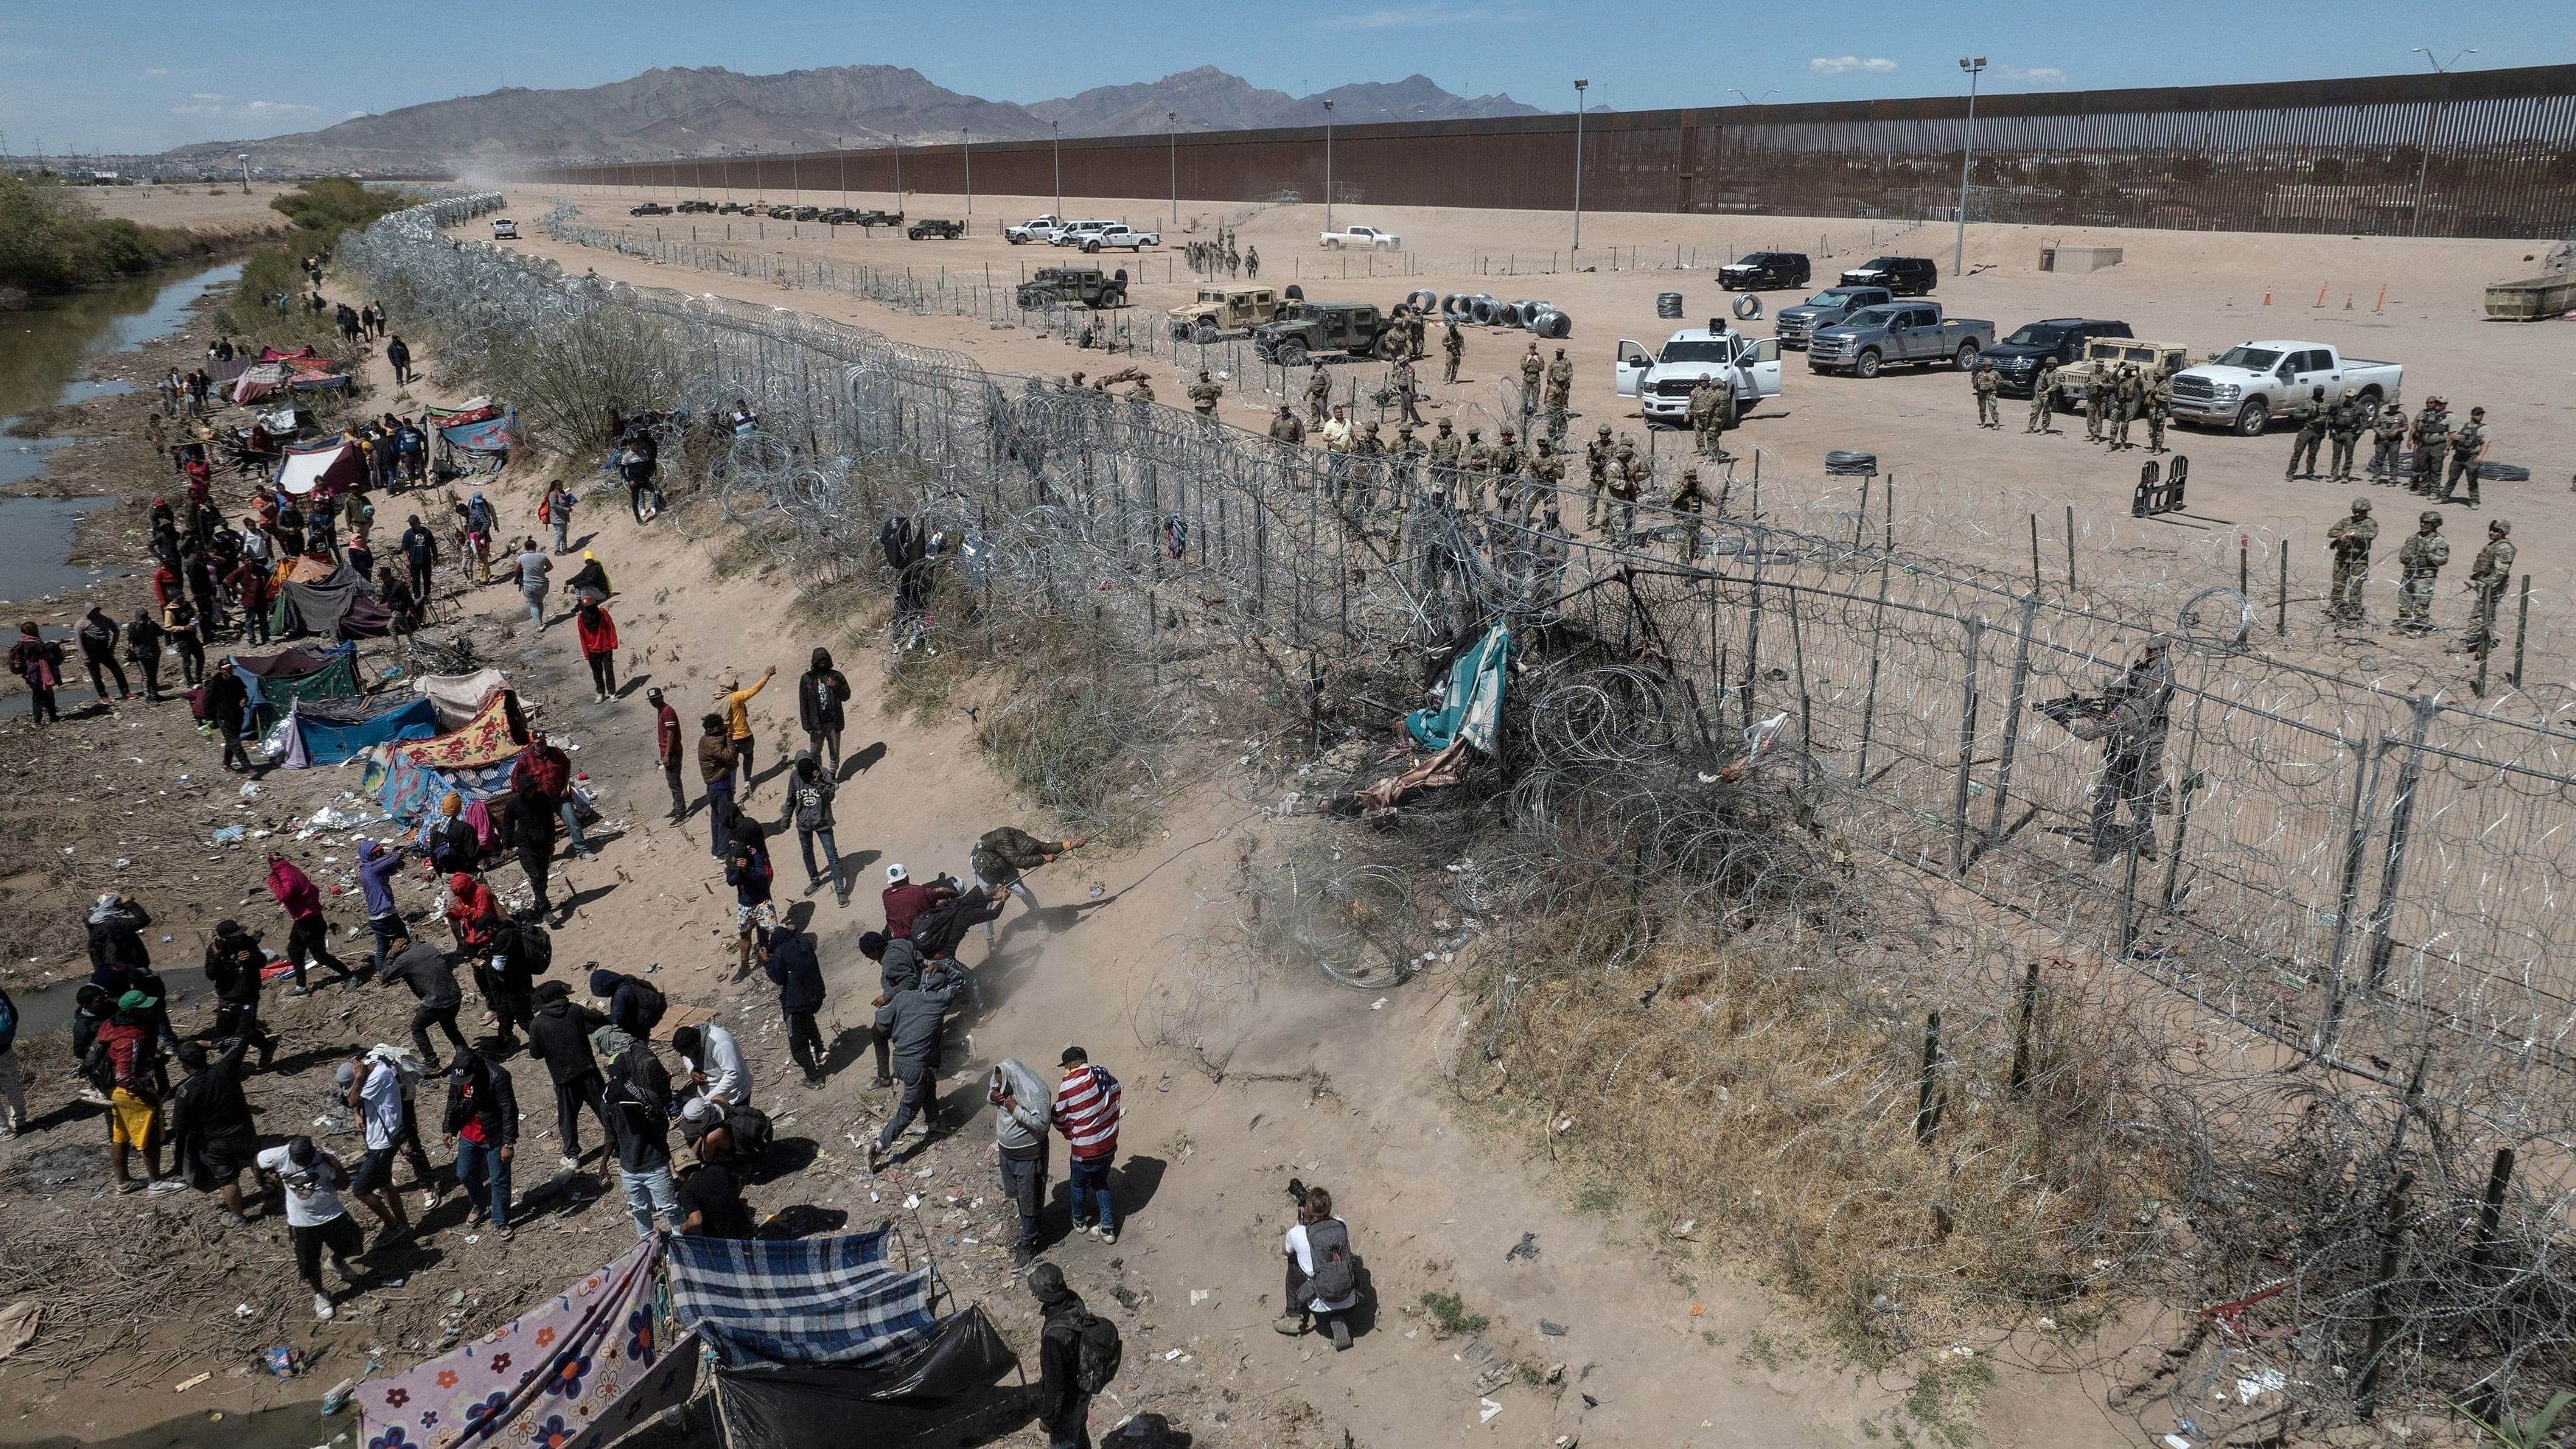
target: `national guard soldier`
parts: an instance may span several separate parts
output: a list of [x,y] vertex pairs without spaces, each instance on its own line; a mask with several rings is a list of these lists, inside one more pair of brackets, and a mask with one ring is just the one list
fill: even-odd
[[1130,401],[1143,405],[1151,405],[1155,400],[1155,395],[1147,378],[1140,374],[1131,380],[1131,389],[1126,396]]
[[1227,271],[1230,278],[1239,275],[1241,266],[1241,255],[1229,242],[1225,258]]
[[2159,634],[2148,641],[2138,658],[2096,699],[2054,699],[2041,708],[2078,738],[2104,743],[2103,768],[2094,792],[2090,824],[2092,858],[2096,864],[2114,860],[2132,848],[2151,859],[2157,854],[2153,819],[2163,790],[2163,760],[2174,684],[2167,637]]
[[1432,489],[1448,506],[1455,507],[1459,482],[1459,470],[1464,448],[1463,442],[1454,432],[1452,419],[1446,416],[1438,421],[1437,430],[1427,449],[1430,462],[1430,478]]
[[2111,387],[2107,369],[2097,369],[2088,379],[2085,401],[2085,411],[2088,442],[2099,443],[2105,439],[2104,422],[2108,406]]
[[1313,365],[1305,392],[1305,400],[1309,425],[1321,425],[1325,420],[1332,387],[1323,363],[1317,360]]
[[1716,458],[1722,453],[1723,416],[1730,401],[1728,386],[1715,377],[1704,375],[1694,384],[1687,403],[1687,415],[1694,430],[1697,451],[1701,457]]
[[2495,627],[2496,617],[2504,593],[2509,584],[2516,547],[2510,542],[2511,522],[2499,519],[2488,523],[2488,541],[2476,557],[2470,579],[2476,595],[2470,628],[2459,648],[2484,654],[2499,642]]
[[1462,331],[1454,317],[1445,321],[1442,347],[1444,352],[1444,383],[1453,383],[1457,381],[1465,344]]
[[1305,426],[1295,415],[1289,404],[1281,403],[1269,425],[1268,435],[1275,442],[1294,447],[1303,445],[1306,434]]
[[2400,405],[2393,401],[2384,405],[2372,426],[2374,449],[2368,471],[2374,479],[2384,484],[2393,481],[2398,469],[2407,431],[2407,419]]
[[2165,432],[2173,401],[2172,383],[2170,375],[2163,375],[2145,389],[2144,408],[2148,427],[2151,452],[2160,455],[2167,451],[2165,444]]
[[1390,368],[1389,386],[1396,399],[1400,416],[1417,426],[1423,422],[1418,410],[1418,387],[1414,370],[1408,360],[1400,356]]
[[1544,364],[1535,341],[1531,341],[1519,365],[1521,377],[1520,414],[1525,425],[1537,413],[1540,385],[1544,371]]
[[2371,503],[2365,496],[2352,499],[2349,515],[2329,526],[2326,547],[2332,556],[2332,582],[2327,609],[2329,617],[2340,621],[2359,622],[2363,619],[2370,553],[2378,532],[2377,521],[2370,516]]
[[1599,526],[1599,508],[1614,471],[1614,452],[1611,427],[1607,424],[1598,425],[1596,437],[1585,447],[1588,484],[1586,519],[1587,530]]
[[2439,480],[2444,457],[2447,452],[2451,428],[2445,400],[2437,395],[2428,397],[2413,424],[2411,440],[2415,446],[2410,491],[2429,496]]
[[2430,607],[2438,571],[2449,562],[2449,542],[2439,531],[2443,521],[2441,513],[2427,510],[2419,516],[2419,532],[2407,538],[2400,552],[2401,581],[2397,628],[2403,632],[2419,635],[2431,631]]
[[2111,406],[2112,422],[2110,447],[2115,451],[2130,447],[2130,424],[2142,409],[2143,387],[2134,363],[2123,363],[2114,375]]
[[1425,344],[1427,318],[1420,308],[1408,309],[1404,329],[1408,361],[1419,362],[1428,357]]
[[1247,280],[1257,280],[1259,265],[1257,247],[1247,247],[1244,256],[1244,275]]
[[[1547,512],[1552,524],[1558,510],[1558,501],[1565,479],[1565,461],[1550,439],[1542,437],[1534,441],[1528,469],[1532,485],[1526,490],[1528,499],[1545,498]],[[1525,500],[1522,510],[1523,518],[1527,516],[1530,504]]]
[[1977,412],[1978,426],[1982,428],[1999,428],[2000,424],[1997,396],[1999,387],[1999,374],[1992,359],[1981,354],[1972,371],[1971,384]]
[[1218,405],[1223,395],[1223,387],[1213,382],[1207,369],[1200,369],[1197,373],[1196,381],[1188,388],[1186,393],[1192,404],[1194,410],[1201,418],[1214,419]]
[[2370,409],[2367,399],[2349,393],[2335,404],[2329,419],[2330,455],[2328,478],[2333,481],[2349,482],[2355,479],[2354,458],[2358,438],[2368,422]]
[[1683,471],[1679,485],[1668,503],[1684,532],[1684,560],[1695,562],[1700,552],[1700,520],[1705,501],[1697,468],[1689,467]]
[[1619,502],[1623,515],[1618,536],[1623,540],[1634,538],[1636,518],[1636,506],[1648,475],[1646,460],[1639,455],[1631,438],[1623,434],[1613,455],[1614,466],[1611,493]]
[[1482,511],[1485,507],[1486,485],[1492,474],[1494,462],[1494,448],[1481,440],[1479,428],[1470,427],[1467,432],[1467,440],[1462,452],[1462,493],[1457,506],[1464,512]]
[[2300,475],[2304,463],[2304,477],[2317,478],[2317,456],[2328,431],[2332,409],[2326,398],[2326,389],[2321,385],[2312,388],[2311,394],[2294,405],[2290,413],[2291,419],[2299,425],[2290,460],[2284,475],[2285,482]]
[[1573,366],[1566,356],[1565,348],[1554,348],[1554,357],[1548,365],[1545,376],[1546,405],[1548,414],[1547,437],[1552,444],[1561,443],[1565,435],[1574,371]]
[[1493,450],[1492,465],[1496,481],[1495,493],[1496,505],[1500,509],[1517,490],[1526,466],[1524,451],[1512,427],[1506,426],[1501,429],[1500,440]]
[[1373,419],[1362,426],[1360,437],[1354,442],[1352,453],[1359,460],[1355,465],[1355,507],[1364,515],[1376,508],[1376,482],[1383,468],[1387,447],[1381,436],[1381,424]]
[[2034,383],[2030,410],[2025,429],[2025,433],[2053,433],[2054,398],[2058,385],[2058,366],[2054,357],[2044,361]]
[[2472,407],[2468,422],[2451,435],[2448,470],[2441,501],[2452,502],[2464,477],[2468,488],[2466,503],[2474,510],[2480,507],[2480,466],[2490,442],[2485,424],[2483,407]]

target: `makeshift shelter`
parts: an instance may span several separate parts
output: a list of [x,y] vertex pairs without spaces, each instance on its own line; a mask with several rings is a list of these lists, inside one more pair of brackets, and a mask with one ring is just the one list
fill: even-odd
[[391,629],[391,615],[365,580],[342,564],[319,582],[305,582],[290,576],[281,586],[271,608],[271,629],[277,635],[315,634],[345,640],[385,636]]
[[[353,644],[321,649],[292,648],[269,656],[232,655],[233,672],[246,686],[249,708],[246,719],[263,733],[276,724],[282,712],[297,700],[343,700],[359,694]],[[194,719],[204,720],[204,686],[187,694]]]
[[427,699],[388,697],[334,704],[295,701],[279,726],[282,735],[271,757],[288,769],[345,763],[374,746],[396,741],[428,739],[437,733],[435,710]]
[[941,1319],[931,1310],[936,1281],[930,1268],[902,1269],[886,1261],[891,1229],[815,1239],[774,1241],[678,1236],[669,1242],[666,1270],[673,1317],[707,1343],[716,1362],[719,1408],[732,1449],[793,1449],[838,1442],[889,1443],[958,1423],[989,1408],[1000,1380],[1018,1369],[1017,1361],[979,1308],[972,1306]]
[[360,791],[375,798],[388,814],[407,825],[418,825],[434,815],[443,797],[451,792],[470,805],[507,792],[513,767],[510,761],[479,767],[440,768],[422,764],[412,757],[403,743],[370,752]]
[[638,1241],[615,1261],[513,1319],[498,1330],[401,1374],[360,1383],[350,1399],[362,1420],[355,1440],[365,1445],[468,1449],[478,1445],[543,1446],[547,1449],[600,1449],[694,1392],[699,1356],[693,1339],[672,1333],[655,1300],[662,1243],[650,1238]]
[[412,686],[415,692],[427,698],[435,707],[442,730],[458,729],[471,722],[495,692],[506,688],[506,675],[498,669],[486,668],[467,675],[423,675],[413,677]]
[[462,727],[427,740],[401,745],[396,748],[417,764],[444,770],[463,770],[510,763],[531,738],[514,692],[504,689],[488,697],[472,719]]
[[345,438],[334,438],[318,444],[286,446],[272,482],[286,494],[302,496],[320,490],[326,498],[365,486],[365,465],[357,447]]
[[1411,736],[1422,747],[1437,751],[1461,741],[1481,753],[1492,755],[1508,665],[1513,643],[1508,626],[1498,622],[1454,661],[1440,707],[1412,712],[1403,722]]

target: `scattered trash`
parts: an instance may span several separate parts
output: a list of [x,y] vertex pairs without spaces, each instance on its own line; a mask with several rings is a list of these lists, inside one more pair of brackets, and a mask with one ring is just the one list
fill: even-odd
[[2240,1404],[2249,1405],[2261,1394],[2284,1390],[2288,1383],[2285,1375],[2278,1370],[2266,1368],[2257,1371],[2251,1376],[2237,1378],[2235,1388]]
[[1671,1230],[1671,1236],[1678,1239],[1687,1239],[1696,1228],[1696,1219],[1687,1219]]
[[1506,1252],[1506,1262],[1523,1259],[1536,1260],[1540,1255],[1540,1250],[1536,1243],[1536,1236],[1534,1232],[1524,1232],[1517,1244]]
[[1502,1411],[1502,1406],[1489,1398],[1480,1397],[1478,1401],[1479,1405],[1479,1424],[1488,1422]]
[[175,1392],[185,1392],[208,1381],[212,1376],[210,1371],[200,1373],[173,1386]]
[[281,1379],[292,1377],[300,1373],[303,1367],[303,1355],[296,1348],[281,1345],[265,1349],[261,1359],[272,1375]]
[[236,1317],[240,1319],[248,1319],[256,1315],[256,1311],[253,1306],[245,1302],[238,1305],[235,1311]]
[[922,1199],[916,1194],[907,1194],[903,1206],[907,1211],[919,1209]]
[[1182,1350],[1175,1348],[1167,1351],[1163,1357],[1166,1362],[1178,1361],[1182,1355]]
[[1195,1289],[1190,1291],[1190,1303],[1194,1306],[1208,1299],[1212,1294],[1212,1290]]
[[212,833],[211,843],[219,845],[237,845],[243,842],[247,827],[236,825],[218,829]]
[[1545,1319],[1540,1319],[1537,1326],[1540,1333],[1545,1336],[1559,1337],[1566,1336],[1569,1331],[1567,1327]]
[[261,782],[251,781],[241,785],[238,792],[239,798],[246,800],[259,798],[264,791]]
[[2161,1442],[2169,1449],[2193,1449],[2191,1442],[2177,1434],[2168,1433],[2162,1436]]
[[1373,1011],[1382,1009],[1388,1002],[1390,998],[1385,997],[1381,997],[1373,1003],[1370,1009]]
[[1704,1302],[1694,1301],[1689,1306],[1688,1312],[1690,1317],[1696,1318],[1705,1316],[1708,1307]]

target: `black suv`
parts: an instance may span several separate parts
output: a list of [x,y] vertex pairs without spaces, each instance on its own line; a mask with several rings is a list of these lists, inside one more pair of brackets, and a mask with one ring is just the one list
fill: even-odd
[[1927,296],[1937,288],[1938,275],[1936,265],[1930,258],[1883,256],[1841,273],[1839,279],[1845,285],[1882,285],[1898,296]]
[[1724,265],[1718,271],[1722,291],[1798,288],[1808,285],[1811,271],[1810,260],[1806,254],[1792,252],[1761,251],[1748,254],[1735,263]]
[[2059,317],[2026,324],[1983,351],[1981,357],[1996,364],[2002,391],[2027,397],[2034,386],[2038,369],[2049,360],[2064,365],[2083,356],[2088,341],[2097,338],[2129,338],[2134,335],[2129,324],[2122,321]]

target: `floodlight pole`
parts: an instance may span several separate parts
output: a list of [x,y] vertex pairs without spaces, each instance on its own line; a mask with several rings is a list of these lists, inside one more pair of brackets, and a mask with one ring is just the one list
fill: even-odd
[[2455,65],[2463,56],[2478,53],[2475,48],[2465,49],[2454,55],[2447,63],[2435,60],[2432,51],[2423,47],[2414,47],[2412,52],[2422,54],[2442,78],[2441,96],[2428,107],[2423,139],[2419,148],[2419,173],[2412,213],[2410,235],[2420,236],[2429,168],[2429,155],[2440,110],[2446,102],[2449,85],[2449,65]]
[[1177,214],[1177,174],[1176,111],[1167,111],[1167,144],[1169,149],[1170,169],[1171,207],[1169,229],[1176,233],[1178,229]]
[[963,159],[965,198],[965,214],[972,216],[971,145],[971,140],[967,128],[961,127],[961,155]]
[[1053,162],[1056,215],[1060,220],[1063,215],[1061,172],[1061,138],[1059,121],[1050,121],[1053,140]]
[[836,137],[836,155],[838,162],[842,209],[848,210],[848,193],[846,171],[846,137]]
[[1325,113],[1325,141],[1326,185],[1324,229],[1327,233],[1333,230],[1332,209],[1334,197],[1333,172],[1332,123],[1334,102],[1328,98],[1321,103]]
[[1963,161],[1954,250],[1953,277],[1964,271],[1964,227],[1973,151],[1973,132],[1978,78],[1987,64],[1986,56],[1961,57],[1959,66],[1970,75],[1971,87],[1967,117],[1966,137],[1963,146]]
[[1578,78],[1573,82],[1577,97],[1573,184],[1573,215],[1572,250],[1579,252],[1582,211],[1581,187],[1583,171],[1583,129],[1586,92],[1588,88],[1588,79]]

